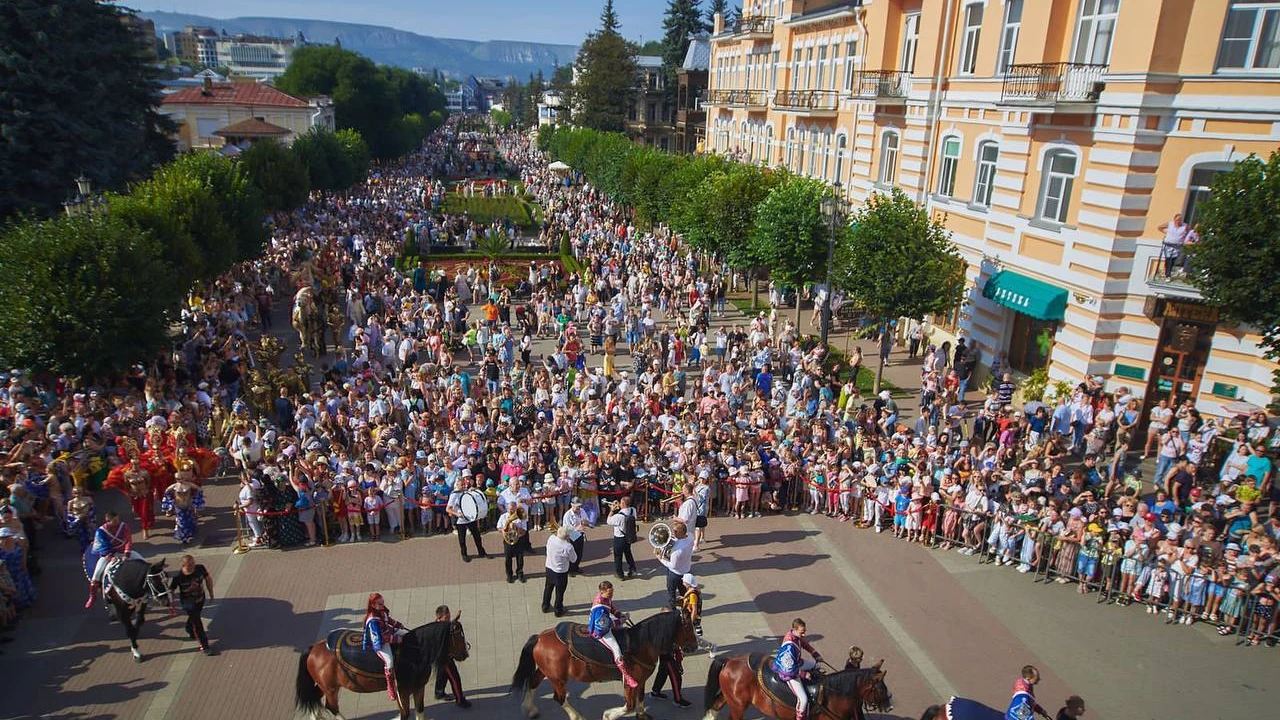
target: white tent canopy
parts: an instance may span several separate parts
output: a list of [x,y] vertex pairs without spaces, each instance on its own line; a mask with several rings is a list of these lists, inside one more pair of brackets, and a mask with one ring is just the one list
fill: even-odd
[[548,164],[548,169],[558,172],[566,172],[571,170],[571,167],[565,163],[561,161],[556,161]]

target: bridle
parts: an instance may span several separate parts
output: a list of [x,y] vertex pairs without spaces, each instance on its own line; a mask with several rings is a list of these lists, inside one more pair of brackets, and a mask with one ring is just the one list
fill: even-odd
[[[464,660],[469,657],[470,653],[471,645],[465,638],[465,633],[460,622],[456,620],[451,622],[450,637],[450,657],[455,660]],[[459,656],[453,647],[457,644],[460,637],[463,648],[463,655]]]

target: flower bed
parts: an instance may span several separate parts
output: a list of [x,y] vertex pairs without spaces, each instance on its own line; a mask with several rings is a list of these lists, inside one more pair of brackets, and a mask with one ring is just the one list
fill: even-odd
[[530,204],[517,196],[481,197],[477,196],[471,197],[455,194],[448,194],[444,200],[443,209],[445,213],[457,215],[465,213],[474,221],[484,224],[509,220],[522,229],[530,230],[535,227],[534,212]]

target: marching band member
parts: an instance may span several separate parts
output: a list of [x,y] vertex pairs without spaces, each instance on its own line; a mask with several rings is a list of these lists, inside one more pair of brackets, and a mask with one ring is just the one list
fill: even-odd
[[[804,620],[797,617],[793,622],[790,631],[784,635],[783,640],[774,660],[773,669],[776,675],[786,682],[796,696],[796,720],[805,720],[807,715],[808,699],[802,678],[803,673],[813,670],[818,662],[822,662],[822,656],[804,639],[807,629]],[[803,659],[802,649],[810,653],[815,660]]]
[[585,531],[587,527],[586,517],[582,509],[582,499],[576,496],[571,499],[569,510],[565,512],[562,519],[561,526],[569,530],[569,539],[574,549],[576,557],[569,567],[569,572],[573,574],[581,574],[580,564],[584,556],[585,544]]
[[514,501],[507,504],[506,510],[498,520],[498,527],[503,539],[504,564],[508,583],[514,583],[518,577],[521,582],[525,582],[524,565],[524,547],[528,529],[524,505]]
[[615,608],[612,601],[614,590],[612,583],[606,580],[601,582],[598,587],[598,593],[593,602],[588,619],[588,632],[609,649],[627,687],[635,688],[639,684],[625,667],[625,661],[617,641],[612,632],[625,621],[626,615]]
[[467,519],[462,512],[461,505],[462,498],[469,493],[476,492],[473,488],[473,481],[468,470],[464,470],[459,486],[450,494],[446,508],[447,514],[453,518],[457,532],[458,542],[462,557],[465,562],[471,561],[466,544],[466,536],[469,531],[480,557],[484,558],[488,557],[482,543],[479,526],[479,518]]
[[388,693],[392,700],[398,702],[395,682],[393,652],[391,646],[408,632],[401,623],[391,617],[381,595],[375,592],[369,595],[364,625],[363,650],[373,650],[383,661]]
[[124,555],[134,559],[144,559],[141,555],[132,549],[131,531],[115,511],[107,511],[103,524],[96,530],[91,550],[98,558],[91,577],[89,597],[85,604],[86,609],[92,607],[95,597],[101,590],[103,576],[112,559],[118,555]]

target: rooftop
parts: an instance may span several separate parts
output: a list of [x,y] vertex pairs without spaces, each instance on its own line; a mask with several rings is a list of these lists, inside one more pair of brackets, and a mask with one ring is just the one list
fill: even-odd
[[207,86],[188,87],[164,97],[162,105],[188,104],[305,108],[311,106],[307,101],[290,95],[263,83],[234,82],[232,83],[213,83]]
[[638,67],[642,69],[651,68],[660,68],[664,62],[660,56],[637,55],[635,58]]
[[261,118],[255,117],[236,122],[212,133],[217,136],[227,138],[238,137],[275,137],[291,134],[291,130],[265,121]]
[[708,70],[710,65],[711,47],[709,37],[705,34],[699,34],[691,37],[691,41],[681,68],[687,70]]

